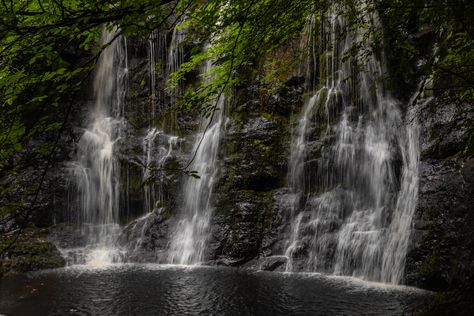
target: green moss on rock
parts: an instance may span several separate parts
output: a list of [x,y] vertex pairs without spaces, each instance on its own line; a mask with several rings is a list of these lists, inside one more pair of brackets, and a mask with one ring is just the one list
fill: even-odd
[[[62,267],[65,265],[65,261],[56,247],[45,238],[48,232],[47,229],[29,228],[23,232],[13,246],[6,250],[0,259],[0,275],[10,275],[45,269],[49,269]],[[4,242],[10,242],[13,236],[8,236]]]

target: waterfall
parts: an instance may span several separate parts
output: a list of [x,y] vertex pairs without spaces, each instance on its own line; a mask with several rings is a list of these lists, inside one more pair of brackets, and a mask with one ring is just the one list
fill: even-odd
[[[361,40],[357,34],[364,30],[348,31],[344,17],[335,13],[328,13],[327,21],[323,21],[318,68],[313,70],[320,75],[319,88],[305,103],[293,137],[289,162],[289,186],[297,196],[285,254],[288,258],[286,271],[317,271],[358,277],[370,280],[394,283],[402,282],[412,218],[417,200],[419,148],[416,126],[407,124],[398,102],[385,91],[382,78],[386,73],[383,57],[370,54],[366,57],[364,65],[355,66],[359,56],[347,57],[348,52]],[[316,124],[315,116],[326,115],[326,122]],[[368,23],[374,23],[375,17],[364,17]],[[308,19],[313,24],[315,19]]]
[[119,199],[120,177],[119,163],[115,154],[117,150],[117,143],[120,139],[122,131],[127,79],[127,59],[125,38],[119,35],[117,29],[113,31],[102,31],[101,45],[109,45],[102,53],[97,65],[93,86],[95,99],[94,106],[90,113],[90,122],[79,141],[77,147],[77,159],[71,163],[72,172],[79,196],[80,212],[78,218],[81,228],[87,239],[88,247],[82,260],[91,265],[101,265],[116,260],[117,252],[113,247],[113,240],[119,228]]
[[[171,243],[169,261],[173,263],[186,264],[195,264],[203,261],[209,233],[210,219],[212,212],[211,198],[218,171],[218,151],[224,117],[223,115],[225,99],[223,95],[217,100],[216,119],[213,123],[211,115],[210,122],[203,121],[204,136],[201,134],[197,135],[193,150],[195,153],[195,158],[189,169],[196,172],[200,178],[188,177],[183,187],[184,209],[184,215],[177,225]],[[205,128],[209,123],[209,127],[206,132]]]

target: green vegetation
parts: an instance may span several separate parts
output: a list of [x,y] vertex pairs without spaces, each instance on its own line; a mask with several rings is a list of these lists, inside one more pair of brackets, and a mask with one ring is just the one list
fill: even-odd
[[[386,53],[395,66],[391,68],[391,73],[394,79],[405,77],[431,76],[434,80],[433,90],[438,91],[452,90],[462,100],[473,100],[474,84],[474,66],[473,62],[474,52],[474,25],[472,21],[474,17],[474,5],[473,1],[457,0],[450,1],[438,0],[416,0],[412,1],[398,0],[388,0],[379,2],[380,14],[385,29],[384,38],[387,46]],[[415,63],[419,63],[418,67],[414,67]]]

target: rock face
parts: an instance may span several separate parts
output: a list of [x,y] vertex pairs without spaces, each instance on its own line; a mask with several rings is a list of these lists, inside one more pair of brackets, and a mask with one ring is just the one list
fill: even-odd
[[126,260],[130,262],[166,262],[166,252],[171,232],[169,228],[172,227],[173,222],[169,220],[169,214],[164,208],[160,208],[135,220],[126,226],[122,231],[118,238],[117,242],[119,246],[127,251],[127,256]]
[[23,232],[13,246],[3,253],[0,259],[0,276],[39,270],[44,269],[49,269],[62,267],[65,265],[65,261],[58,250],[55,245],[45,239],[48,232],[46,229],[29,228]]
[[301,98],[302,88],[296,84],[299,80],[290,80],[280,91],[263,101],[255,85],[237,91],[226,126],[225,136],[222,140],[221,161],[219,180],[215,187],[215,205],[213,229],[210,245],[209,257],[223,264],[240,265],[256,257],[273,255],[272,248],[278,240],[284,214],[276,205],[275,195],[285,185],[290,141],[289,119],[292,109],[301,107]]
[[[263,99],[258,85],[253,85],[237,90],[226,110],[230,113],[226,118],[219,154],[219,169],[218,180],[215,185],[212,204],[214,209],[211,221],[211,232],[205,257],[209,264],[218,264],[239,266],[249,262],[246,266],[253,267],[258,266],[273,270],[282,265],[286,259],[277,257],[259,262],[256,258],[278,255],[284,252],[281,244],[284,238],[281,233],[285,228],[288,208],[282,206],[282,200],[286,195],[286,182],[291,133],[290,128],[290,113],[299,111],[302,105],[303,79],[295,76],[273,94]],[[175,203],[165,203],[163,207],[133,221],[126,226],[119,238],[118,244],[127,251],[128,260],[137,262],[166,262],[167,258],[166,253],[180,209],[180,195],[183,179],[175,176],[170,194]],[[181,165],[185,164],[187,158],[182,156],[177,163]]]
[[466,150],[472,134],[472,124],[474,116],[474,110],[471,104],[453,101],[448,95],[443,95],[424,104],[417,109],[417,115],[420,125],[420,141],[421,151],[420,174],[420,186],[418,203],[412,239],[412,248],[407,257],[406,272],[406,284],[437,290],[454,288],[473,283],[474,279],[474,184],[474,159],[468,157]]

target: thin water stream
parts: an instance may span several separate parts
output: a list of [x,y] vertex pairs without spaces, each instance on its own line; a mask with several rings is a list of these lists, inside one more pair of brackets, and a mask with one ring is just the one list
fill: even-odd
[[[193,150],[196,154],[190,170],[196,171],[199,178],[189,177],[186,181],[183,189],[184,207],[184,212],[183,216],[176,227],[172,240],[170,249],[169,262],[183,264],[196,264],[203,261],[209,235],[210,218],[212,214],[211,198],[216,180],[218,169],[218,151],[222,128],[225,98],[222,95],[217,102],[217,111],[214,122],[211,121],[210,127],[197,137]],[[203,129],[208,123],[206,120],[203,123]]]

